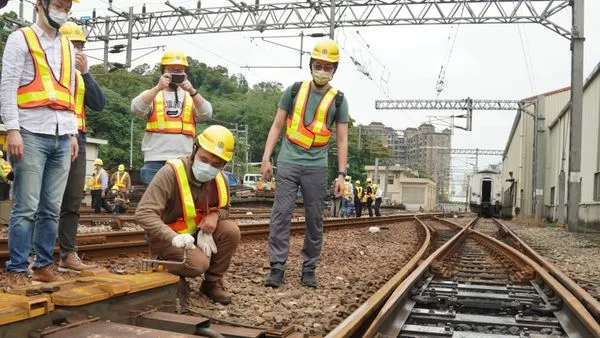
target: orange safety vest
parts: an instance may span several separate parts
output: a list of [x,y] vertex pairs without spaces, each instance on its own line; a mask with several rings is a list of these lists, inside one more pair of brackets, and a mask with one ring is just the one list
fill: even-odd
[[[188,182],[186,170],[182,160],[178,159],[174,160],[168,160],[167,163],[172,166],[175,172],[178,184],[182,204],[183,216],[174,222],[167,225],[179,234],[195,234],[197,227],[204,215],[209,210],[197,210],[201,213],[197,213],[190,187]],[[229,193],[225,176],[222,172],[219,172],[215,178],[218,194],[219,203],[217,208],[221,208],[226,207],[229,203]]]
[[126,184],[124,182],[127,177],[128,177],[128,173],[126,172],[123,173],[123,175],[122,177],[118,171],[116,174],[116,182],[115,184],[121,189],[126,188]]
[[47,107],[58,110],[69,110],[74,111],[74,98],[69,89],[71,80],[72,70],[70,44],[67,38],[63,34],[61,37],[62,57],[61,72],[60,80],[57,81],[55,76],[48,63],[46,54],[42,48],[38,37],[34,30],[30,27],[20,28],[20,31],[24,34],[34,65],[35,77],[30,83],[19,87],[17,93],[17,103],[19,108],[25,109],[30,108]]
[[337,90],[330,88],[323,96],[317,107],[313,121],[306,128],[304,124],[304,116],[310,92],[311,85],[311,81],[304,81],[301,85],[294,105],[292,117],[288,116],[287,121],[286,137],[291,142],[307,150],[313,147],[318,147],[327,145],[331,132],[327,127],[327,118],[328,112],[337,94]]
[[153,110],[147,121],[146,128],[146,132],[168,133],[177,134],[183,134],[191,136],[195,136],[195,118],[192,112],[193,104],[193,99],[186,91],[183,102],[181,114],[177,117],[171,117],[166,114],[166,103],[164,99],[164,92],[162,91],[155,96],[153,103]]
[[86,130],[85,125],[85,86],[83,78],[80,71],[76,69],[75,86],[75,113],[77,118],[78,130],[81,132],[85,133]]

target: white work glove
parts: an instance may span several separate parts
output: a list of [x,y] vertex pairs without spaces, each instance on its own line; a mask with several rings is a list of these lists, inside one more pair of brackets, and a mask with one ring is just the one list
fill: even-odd
[[194,244],[194,238],[192,235],[188,234],[177,234],[172,240],[172,246],[178,248],[192,249],[195,247]]
[[217,253],[217,247],[211,234],[204,233],[203,231],[198,231],[197,238],[197,246],[203,251],[206,256],[210,258],[212,254],[213,253]]

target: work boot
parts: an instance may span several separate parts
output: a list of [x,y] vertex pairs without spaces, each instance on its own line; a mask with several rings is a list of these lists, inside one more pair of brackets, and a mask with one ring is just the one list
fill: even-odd
[[223,288],[221,281],[210,281],[204,280],[201,285],[200,289],[207,297],[216,302],[225,305],[231,304],[231,297]]
[[284,270],[273,268],[271,268],[270,275],[266,277],[265,282],[265,286],[270,287],[277,288],[283,283],[284,277]]
[[6,291],[9,292],[13,289],[17,289],[29,286],[31,285],[31,281],[26,272],[7,272],[7,284]]
[[316,276],[314,271],[303,271],[302,274],[301,279],[301,283],[302,285],[307,287],[316,288],[317,286],[317,281]]
[[44,282],[44,283],[48,282],[52,282],[61,281],[65,278],[59,274],[54,270],[56,270],[56,266],[52,264],[34,270],[32,277],[32,281]]
[[76,252],[69,252],[65,257],[61,257],[58,268],[58,272],[74,272],[78,273],[84,270],[91,270],[97,267],[94,265],[88,264],[84,264]]

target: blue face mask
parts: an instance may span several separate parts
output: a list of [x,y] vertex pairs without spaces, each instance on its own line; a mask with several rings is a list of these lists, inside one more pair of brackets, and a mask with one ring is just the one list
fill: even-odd
[[207,182],[215,178],[218,173],[219,173],[219,169],[216,168],[199,160],[194,160],[192,167],[192,171],[194,176],[198,181],[202,183]]

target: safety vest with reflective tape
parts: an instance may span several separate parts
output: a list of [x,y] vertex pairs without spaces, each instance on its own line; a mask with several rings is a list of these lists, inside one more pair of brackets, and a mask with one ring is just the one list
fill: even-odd
[[166,114],[167,109],[164,97],[164,91],[160,91],[155,97],[153,103],[153,110],[147,121],[146,128],[147,132],[183,134],[191,136],[195,136],[195,118],[193,112],[193,99],[186,91],[185,93],[180,115],[176,117],[171,117]]
[[116,181],[115,185],[117,185],[117,187],[121,189],[126,188],[125,180],[128,176],[128,172],[124,172],[122,176],[121,175],[118,171],[116,174]]
[[350,195],[350,184],[349,182],[345,182],[344,187],[343,195],[346,197]]
[[85,123],[85,86],[83,78],[79,70],[76,70],[75,85],[75,112],[77,120],[78,128],[79,132],[86,132]]
[[[196,209],[192,193],[188,182],[186,170],[182,160],[178,159],[174,160],[168,160],[167,163],[172,167],[175,172],[178,184],[182,206],[183,216],[174,222],[167,225],[179,234],[195,234],[196,232],[197,226],[208,210],[198,210],[200,214]],[[225,176],[222,172],[219,172],[213,181],[215,181],[218,193],[218,208],[226,207],[229,203],[229,194]]]
[[102,188],[101,178],[102,174],[106,171],[104,169],[100,169],[100,171],[95,172],[95,176],[94,174],[92,178],[92,183],[90,189],[93,190],[97,190]]
[[70,44],[67,38],[63,34],[61,37],[61,53],[62,57],[60,79],[56,80],[53,72],[48,63],[46,54],[43,49],[36,33],[31,27],[25,27],[20,29],[24,36],[28,46],[34,65],[35,77],[30,83],[19,87],[17,93],[17,105],[22,109],[43,107],[47,107],[58,110],[69,110],[74,111],[74,98],[69,89],[71,80],[72,70]]
[[356,197],[360,199],[363,197],[363,191],[362,187],[358,186],[356,188],[357,192],[357,196]]
[[309,149],[312,147],[318,147],[327,145],[331,132],[327,127],[327,117],[329,110],[337,95],[337,90],[330,88],[323,96],[317,107],[313,120],[306,128],[304,124],[304,117],[306,108],[310,93],[311,81],[304,81],[301,85],[295,101],[292,115],[287,117],[287,123],[286,136],[289,141],[305,149]]

